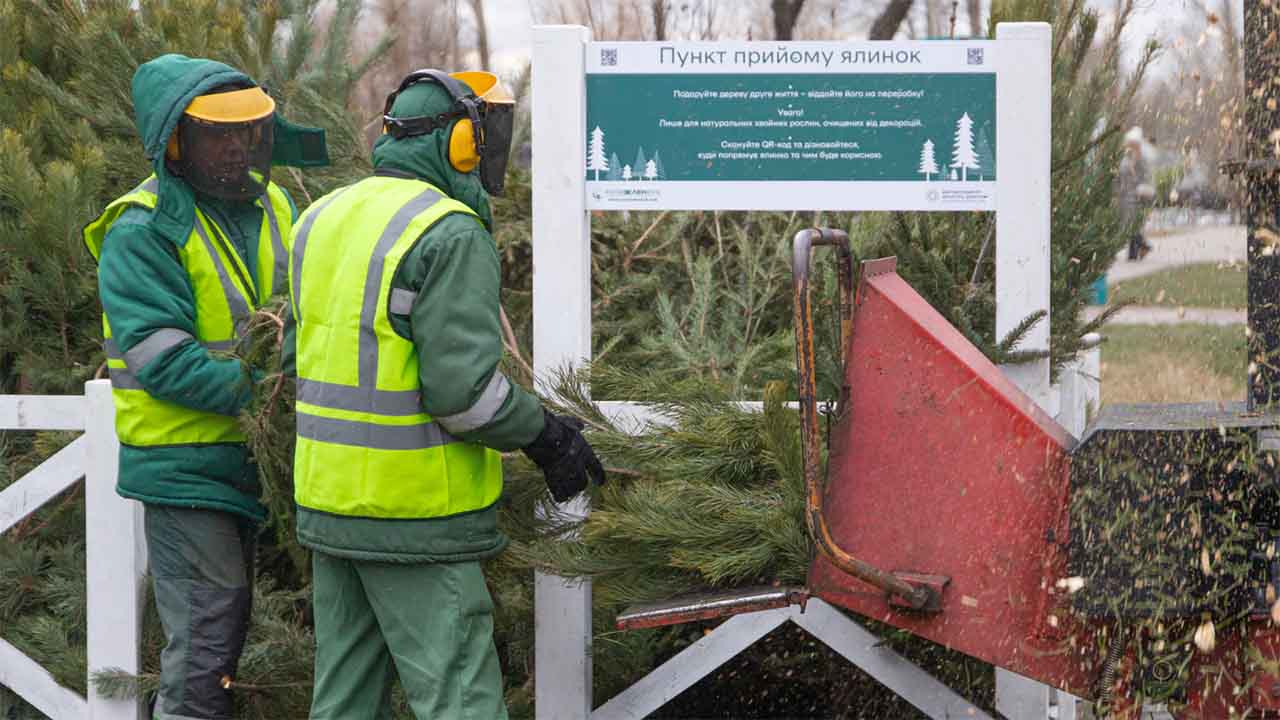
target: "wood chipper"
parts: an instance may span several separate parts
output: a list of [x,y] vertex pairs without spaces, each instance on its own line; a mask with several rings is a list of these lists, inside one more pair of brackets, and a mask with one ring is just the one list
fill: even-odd
[[[1245,0],[1245,159],[1223,167],[1244,177],[1248,222],[1248,396],[1243,402],[1104,407],[1078,440],[1056,423],[901,278],[893,258],[864,262],[856,291],[847,237],[837,230],[805,230],[794,240],[795,317],[809,530],[816,549],[804,588],[781,588],[643,608],[618,617],[620,627],[652,626],[804,602],[813,596],[1070,693],[1093,700],[1114,718],[1136,718],[1143,702],[1165,702],[1178,718],[1280,717],[1280,373],[1280,115],[1273,109],[1280,90],[1280,53],[1274,48],[1280,16],[1276,3]],[[815,393],[814,327],[808,273],[814,246],[837,251],[842,386],[827,431],[827,473],[822,477],[823,441]]]
[[[622,628],[654,626],[805,602],[813,596],[1078,696],[1099,701],[1115,717],[1135,717],[1141,702],[1166,701],[1181,718],[1224,718],[1280,711],[1280,629],[1271,618],[1280,588],[1280,504],[1271,482],[1275,469],[1259,445],[1273,441],[1276,416],[1250,411],[1245,403],[1103,407],[1102,411],[1077,442],[900,277],[893,257],[863,263],[856,295],[847,236],[837,230],[805,230],[794,238],[795,316],[809,532],[817,549],[804,588],[782,588],[639,608],[618,618]],[[829,430],[826,479],[822,478],[823,442],[815,393],[814,324],[808,279],[812,248],[823,245],[837,250],[843,382]]]

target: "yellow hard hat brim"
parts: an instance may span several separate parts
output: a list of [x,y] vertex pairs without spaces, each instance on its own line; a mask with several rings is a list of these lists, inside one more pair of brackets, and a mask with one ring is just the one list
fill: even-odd
[[450,76],[466,84],[475,94],[478,98],[487,103],[504,104],[514,104],[514,98],[498,77],[493,73],[482,71],[463,71],[449,74]]
[[260,88],[254,87],[236,91],[202,95],[194,98],[184,112],[191,117],[213,123],[238,123],[259,120],[271,115],[275,108],[275,101]]

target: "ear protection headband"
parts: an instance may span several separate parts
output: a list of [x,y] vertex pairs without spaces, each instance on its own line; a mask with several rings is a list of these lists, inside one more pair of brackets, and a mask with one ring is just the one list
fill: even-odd
[[[413,72],[404,78],[398,88],[387,96],[383,112],[384,132],[397,139],[432,133],[440,129],[447,128],[450,123],[461,118],[450,135],[448,157],[450,163],[458,172],[469,173],[477,166],[484,150],[480,102],[465,84],[443,72],[435,69],[422,69]],[[420,82],[432,82],[444,88],[450,95],[454,106],[451,110],[434,115],[403,118],[395,118],[390,115],[392,107],[399,94],[409,87]]]

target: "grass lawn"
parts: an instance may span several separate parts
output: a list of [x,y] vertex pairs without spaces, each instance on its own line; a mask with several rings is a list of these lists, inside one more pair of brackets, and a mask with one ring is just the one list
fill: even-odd
[[1205,263],[1184,266],[1121,282],[1109,289],[1109,294],[1113,301],[1129,299],[1140,305],[1152,305],[1213,308],[1242,309],[1246,306],[1246,266],[1242,263]]
[[1246,342],[1242,325],[1220,326],[1187,324],[1166,326],[1116,325],[1104,328],[1103,334],[1107,339],[1102,348],[1102,379],[1101,394],[1103,404],[1124,403],[1156,403],[1243,400],[1245,393]]

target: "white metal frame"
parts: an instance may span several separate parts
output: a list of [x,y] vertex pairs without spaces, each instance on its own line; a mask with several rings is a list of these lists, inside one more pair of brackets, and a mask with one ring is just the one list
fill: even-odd
[[0,430],[83,430],[83,434],[0,493],[0,533],[4,532],[83,478],[85,482],[88,685],[91,689],[87,699],[57,683],[45,669],[0,637],[0,684],[10,689],[53,720],[140,720],[143,708],[141,699],[111,701],[92,692],[94,673],[113,668],[136,674],[140,669],[140,645],[146,569],[146,553],[141,504],[120,498],[115,492],[119,446],[114,427],[114,411],[109,380],[87,382],[84,396],[0,396]]
[[[956,716],[954,702],[964,703],[964,716],[984,717],[923,671],[900,660],[889,660],[862,627],[821,601],[811,601],[807,615],[791,607],[735,617],[613,699],[592,712],[590,582],[539,574],[536,580],[535,615],[536,709],[540,720],[642,718],[784,621],[797,622],[933,717]],[[534,368],[538,376],[591,358],[590,219],[587,209],[583,160],[586,156],[585,47],[592,37],[582,26],[536,26],[533,37],[533,156]],[[998,25],[997,158],[996,264],[997,334],[1003,336],[1033,311],[1049,309],[1049,286],[1051,30],[1047,23],[1007,23]],[[1098,405],[1097,348],[1067,369],[1059,386],[1050,387],[1047,359],[1003,369],[1036,402],[1078,436],[1084,427],[1089,407]],[[1074,718],[1074,704],[1069,696],[1058,698],[1046,687],[1009,673],[998,675],[998,710],[1013,718],[1046,718],[1056,698],[1056,718]],[[1033,327],[1022,348],[1048,349],[1048,320]],[[641,420],[645,409],[628,403],[608,403],[607,411],[620,419]],[[589,510],[581,500],[571,510],[581,516]]]

